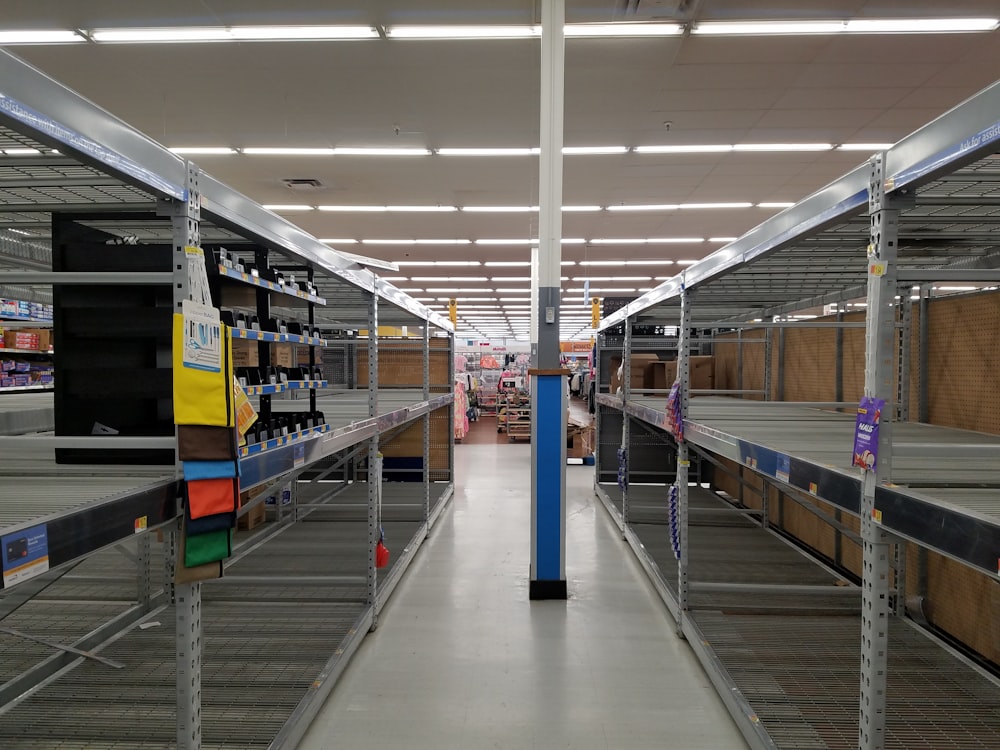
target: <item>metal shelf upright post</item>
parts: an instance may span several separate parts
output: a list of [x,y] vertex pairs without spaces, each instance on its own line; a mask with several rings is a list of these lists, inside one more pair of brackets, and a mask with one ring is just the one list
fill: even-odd
[[[182,750],[200,750],[201,746],[202,584],[195,582],[170,585],[175,611],[177,749]],[[170,215],[173,239],[174,312],[182,312],[184,301],[192,298],[191,294],[186,247],[200,247],[200,206],[199,171],[193,163],[186,162],[186,200],[174,200],[161,202],[161,210]],[[184,533],[178,524],[171,532],[174,569],[181,563],[177,556],[176,534]],[[180,479],[180,465],[178,460],[177,475]]]
[[[622,497],[622,520],[623,526],[627,526],[629,522],[629,490],[631,466],[631,420],[628,414],[623,411],[622,422],[622,436],[620,464],[624,460],[624,481],[621,489]],[[622,402],[623,406],[631,400],[631,373],[633,322],[627,315],[624,322],[624,342],[622,356],[622,374],[621,378]]]
[[[424,500],[424,520],[431,524],[430,489],[430,472],[431,450],[430,446],[431,432],[431,415],[429,410],[422,416],[422,436],[423,450],[422,473]],[[425,321],[422,332],[422,341],[423,401],[428,402],[430,398],[430,323]],[[454,355],[449,351],[449,361],[454,362]],[[449,431],[452,435],[454,431],[449,424]]]
[[[368,440],[367,470],[368,520],[368,536],[366,549],[367,559],[367,603],[373,609],[371,631],[376,630],[378,622],[377,571],[375,563],[375,548],[379,538],[378,518],[381,477],[378,461],[379,451],[379,435],[377,430]],[[372,294],[368,301],[368,339],[367,343],[368,389],[368,409],[369,419],[378,420],[378,396],[379,378],[378,355],[378,295]]]
[[869,193],[870,241],[868,248],[868,285],[866,327],[865,396],[885,401],[879,424],[877,460],[874,470],[864,471],[860,512],[863,547],[861,672],[859,750],[883,750],[885,744],[888,649],[890,554],[891,538],[880,525],[875,506],[876,487],[890,484],[892,473],[892,437],[895,418],[895,378],[896,310],[898,230],[902,198],[885,194],[885,153],[878,153],[872,159]]
[[680,316],[678,337],[677,366],[677,379],[680,387],[681,405],[681,417],[679,421],[681,432],[677,437],[677,460],[676,481],[678,496],[678,529],[679,553],[677,572],[677,633],[684,638],[684,622],[689,608],[688,593],[689,533],[689,474],[690,460],[689,449],[683,433],[683,424],[688,412],[688,403],[690,368],[691,306],[691,291],[682,283],[680,294]]

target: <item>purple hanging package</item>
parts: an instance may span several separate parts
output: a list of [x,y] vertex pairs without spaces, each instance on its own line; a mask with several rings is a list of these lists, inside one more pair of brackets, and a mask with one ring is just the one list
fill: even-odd
[[857,415],[853,459],[852,464],[867,470],[875,470],[877,462],[877,457],[879,437],[879,425],[881,413],[885,406],[885,400],[864,396],[861,401],[857,411]]

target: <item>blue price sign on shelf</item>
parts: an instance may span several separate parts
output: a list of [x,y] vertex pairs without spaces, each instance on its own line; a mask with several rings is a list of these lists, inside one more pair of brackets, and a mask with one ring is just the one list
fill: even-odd
[[47,526],[41,525],[0,537],[0,553],[2,557],[2,572],[4,587],[10,586],[46,572],[49,568],[49,559],[47,541]]

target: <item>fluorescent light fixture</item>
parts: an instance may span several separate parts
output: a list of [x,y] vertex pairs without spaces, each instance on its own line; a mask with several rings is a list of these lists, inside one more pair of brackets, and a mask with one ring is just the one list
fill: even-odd
[[243,154],[250,155],[262,155],[311,156],[329,156],[334,154],[334,149],[329,148],[287,147],[251,147],[242,149]]
[[9,228],[5,231],[22,236],[32,236],[32,233],[21,229],[15,228]]
[[872,153],[889,149],[895,144],[892,143],[846,143],[837,145],[836,149],[844,151],[860,151]]
[[[502,246],[517,245],[523,245],[525,246],[537,243],[537,240],[527,239],[479,239],[474,241],[476,245],[498,245]],[[526,261],[523,265],[529,265]]]
[[[523,302],[525,298],[521,297],[496,297],[495,299],[499,302]],[[515,290],[505,290],[505,293],[511,292]]]
[[943,291],[973,291],[979,288],[975,286],[937,286],[932,289]]
[[262,41],[306,41],[378,38],[377,30],[370,26],[288,26],[187,27],[95,29],[90,32],[90,38],[99,43],[170,43],[193,42]]
[[700,237],[678,237],[668,238],[648,238],[648,244],[686,244],[701,243],[705,241],[705,239]]
[[312,206],[299,204],[264,204],[263,208],[274,211],[309,211],[314,210]]
[[743,21],[741,22],[704,22],[695,24],[692,28],[690,33],[697,35],[753,35],[798,34],[831,34],[844,32],[844,21],[808,21],[804,22],[788,21]]
[[379,37],[378,31],[372,26],[237,26],[231,28],[231,35],[235,40],[244,41],[275,41],[288,40],[303,41],[369,39]]
[[674,260],[631,260],[627,261],[617,260],[585,260],[578,263],[582,266],[609,266],[632,265],[674,265]]
[[362,244],[381,245],[462,245],[471,244],[471,241],[467,239],[363,239]]
[[727,243],[732,242],[738,239],[738,237],[713,237],[708,239],[709,242],[718,243]]
[[678,205],[680,209],[729,209],[748,208],[754,205],[750,202],[721,202],[717,203],[687,203]]
[[598,238],[589,240],[592,245],[609,245],[611,244],[618,245],[646,244],[648,239],[642,238],[625,238],[619,239]]
[[364,205],[322,205],[318,206],[319,211],[338,212],[384,212],[388,211],[388,207],[384,206]]
[[675,210],[679,208],[679,204],[621,204],[617,205],[609,205],[607,208],[608,211],[616,212],[627,211],[664,211]]
[[528,261],[488,261],[483,264],[488,267],[530,267],[531,263]]
[[660,145],[638,146],[633,149],[636,153],[661,154],[686,153],[721,153],[733,151],[733,146],[730,144],[689,144],[687,145]]
[[233,41],[232,31],[224,27],[162,27],[156,28],[95,29],[90,32],[90,36],[95,42],[108,43],[161,43],[184,42],[208,42]]
[[568,260],[562,260],[560,263],[561,266],[571,266],[576,265],[576,261]]
[[793,202],[762,202],[757,204],[758,207],[771,209],[786,208],[794,206],[796,204]]
[[237,153],[236,149],[228,147],[175,147],[168,150],[179,155],[231,155]]
[[933,18],[931,19],[855,19],[846,22],[844,32],[849,33],[943,33],[966,32],[983,32],[996,30],[999,22],[997,18]]
[[346,238],[329,238],[325,239],[320,239],[320,242],[324,243],[333,244],[341,244],[345,245],[352,244],[357,244],[358,241],[356,239]]
[[600,205],[564,205],[561,210],[564,212],[597,212],[602,210]]
[[488,281],[488,277],[463,277],[419,276],[414,276],[410,279],[415,282],[484,282]]
[[395,206],[391,205],[385,207],[385,210],[391,212],[431,213],[455,212],[459,209],[455,206],[445,206],[441,205],[433,206],[428,205],[424,206]]
[[531,282],[531,276],[519,277],[504,277],[492,277],[488,280],[495,283],[516,283]]
[[424,148],[392,148],[370,147],[337,147],[333,149],[334,155],[341,156],[422,156],[431,155],[431,150]]
[[572,281],[582,282],[588,280],[592,282],[627,281],[648,281],[652,278],[648,276],[582,276],[580,277],[573,277]]
[[586,240],[583,238],[562,238],[561,243],[563,245],[581,245],[586,244]]
[[539,211],[539,206],[464,206],[461,210],[465,212],[480,213],[529,213]]
[[541,32],[540,27],[532,25],[452,25],[447,26],[429,25],[401,25],[386,27],[386,36],[391,39],[422,39],[426,40],[457,39],[473,40],[478,39],[512,39],[531,38],[539,36]]
[[537,148],[442,148],[436,149],[436,153],[443,156],[518,156],[537,155],[541,150]]
[[[634,288],[593,288],[589,289],[591,293],[629,293],[638,291]],[[563,290],[569,293],[576,294],[582,293],[584,291],[582,287],[578,288],[574,288]]]
[[628,146],[564,146],[561,152],[565,155],[600,155],[623,154],[629,151]]
[[2,30],[0,34],[0,46],[26,44],[56,44],[86,42],[85,37],[75,31],[67,30]]
[[[478,266],[482,265],[480,261],[434,261],[432,265],[441,266],[464,267]],[[403,263],[399,263],[399,265],[403,265]]]
[[413,239],[363,239],[361,244],[372,245],[417,245],[417,240]]
[[402,282],[407,282],[409,279],[405,276],[380,276],[379,278],[384,281],[386,281],[395,284]]
[[674,23],[596,23],[592,24],[567,24],[564,28],[564,35],[568,38],[593,37],[651,37],[674,36],[681,34],[683,30],[682,25]]
[[734,144],[733,150],[739,152],[811,152],[832,150],[834,144],[825,143],[748,143],[746,144]]
[[40,155],[41,151],[35,148],[12,148],[8,149],[4,149],[3,153],[8,156],[23,156]]

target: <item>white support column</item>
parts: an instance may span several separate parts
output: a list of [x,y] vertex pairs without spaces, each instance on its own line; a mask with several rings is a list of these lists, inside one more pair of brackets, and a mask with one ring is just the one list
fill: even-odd
[[890,540],[878,522],[875,504],[876,487],[889,482],[891,476],[896,364],[896,309],[898,224],[900,204],[885,194],[884,152],[872,157],[869,194],[870,242],[868,249],[868,283],[866,333],[865,396],[886,400],[881,413],[876,469],[864,473],[861,503],[861,525],[863,549],[862,588],[862,624],[859,744],[860,750],[883,750],[885,742],[889,602]]
[[562,155],[563,133],[565,0],[542,0],[540,156],[539,161],[539,248],[537,256],[537,296],[533,295],[537,343],[536,369],[530,370],[532,402],[531,560],[529,570],[529,599],[565,599],[567,595],[565,569],[566,401],[565,372],[560,369],[560,332],[562,201]]
[[550,369],[559,367],[560,352],[559,347],[561,283],[562,195],[563,169],[563,122],[565,47],[564,41],[565,0],[543,0],[542,8],[539,197],[538,296],[532,300],[537,309],[537,330],[538,358],[535,364],[537,368]]
[[[377,571],[375,565],[375,548],[379,538],[379,525],[378,510],[381,475],[378,458],[379,448],[379,436],[377,432],[368,442],[367,477],[368,499],[367,588],[367,602],[373,609],[373,614],[371,630],[375,630],[377,626],[378,612],[374,611],[377,603]],[[370,296],[368,312],[368,412],[370,418],[378,418],[378,389],[379,385],[378,370],[378,296],[374,294]]]
[[[690,460],[688,446],[682,437],[678,442],[676,482],[678,490],[678,536],[680,555],[678,561],[678,586],[677,633],[683,637],[683,624],[689,607],[688,594],[688,547],[689,489],[688,485]],[[690,293],[685,284],[681,290],[681,312],[678,336],[677,376],[680,384],[681,394],[681,411],[682,423],[688,412],[690,359],[690,327],[691,316]]]
[[[175,611],[176,679],[176,734],[178,750],[199,750],[201,746],[201,666],[202,652],[201,583],[173,585],[173,599]],[[180,313],[184,301],[190,298],[187,256],[185,250],[186,246],[200,247],[200,210],[199,171],[193,163],[187,162],[187,200],[168,203],[165,207],[171,217],[173,242],[174,310]],[[170,543],[170,582],[177,564],[183,564],[176,559],[178,547],[177,543]],[[178,527],[171,535],[183,533]],[[177,475],[180,479],[180,465],[178,461]]]

